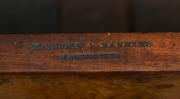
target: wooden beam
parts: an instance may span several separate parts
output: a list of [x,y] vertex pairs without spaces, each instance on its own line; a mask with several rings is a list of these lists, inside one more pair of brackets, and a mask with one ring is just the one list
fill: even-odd
[[108,72],[131,71],[180,71],[180,33],[51,33],[47,34],[0,34],[0,73],[17,72]]

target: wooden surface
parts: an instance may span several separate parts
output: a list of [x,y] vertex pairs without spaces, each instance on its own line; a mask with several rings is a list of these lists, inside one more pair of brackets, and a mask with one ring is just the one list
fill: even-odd
[[[0,34],[0,72],[98,72],[129,71],[179,71],[180,69],[180,35],[179,33],[66,33],[62,34],[54,33],[47,34]],[[123,56],[116,58],[105,58],[91,59],[69,60],[59,60],[59,55],[69,55],[96,54],[101,53],[118,53]],[[46,44],[51,43],[53,44],[58,43],[60,44],[69,42],[73,42],[74,44],[78,44],[78,42],[82,43],[84,47],[80,48],[76,47],[72,48],[63,48],[59,47],[59,49],[47,49],[47,48],[40,50],[33,50],[32,44],[37,43],[41,44],[42,43]],[[120,47],[116,47],[116,42],[120,42],[118,41],[124,42],[137,41],[135,42],[142,41],[150,41],[151,45],[149,46],[143,46],[139,47],[138,42],[135,48],[131,43],[130,48],[124,44]],[[109,47],[111,42],[114,42],[114,46],[112,47],[103,48],[101,44],[103,42],[108,42]],[[94,44],[95,48],[89,48],[89,43]]]
[[180,72],[148,72],[144,73],[138,72],[140,73],[132,72],[122,72],[120,73],[63,73],[53,74],[55,73],[49,74],[0,74],[0,99],[14,99],[15,97],[19,99],[180,99]]

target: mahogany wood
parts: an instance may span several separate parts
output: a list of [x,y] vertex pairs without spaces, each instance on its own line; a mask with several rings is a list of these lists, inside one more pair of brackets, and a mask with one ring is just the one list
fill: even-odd
[[[35,34],[0,34],[0,72],[45,72],[106,72],[129,71],[180,71],[180,34],[178,33],[59,33],[39,34]],[[84,54],[85,55],[89,54],[93,55],[97,54],[101,54],[104,53],[109,54],[114,53],[118,53],[123,56],[112,58],[111,57],[99,58],[98,59],[94,58],[89,59],[89,57],[83,58],[79,60],[60,60],[59,57],[61,55],[80,55]],[[83,47],[81,48],[75,46],[75,48],[65,48],[61,50],[62,46],[57,49],[49,49],[33,50],[33,44],[40,43],[48,44],[50,43],[54,44],[58,43],[59,44],[69,43],[72,42],[75,44],[79,43],[79,42],[83,44]],[[150,41],[151,45],[149,46],[143,46],[139,47],[139,45],[133,46],[132,41]],[[130,47],[125,46],[125,44],[121,47],[117,47],[117,42],[121,42],[131,42]],[[102,43],[104,42],[108,42],[108,48],[103,48]],[[89,48],[89,44],[93,44],[96,46],[93,48]],[[114,46],[110,47],[112,42],[114,42]]]

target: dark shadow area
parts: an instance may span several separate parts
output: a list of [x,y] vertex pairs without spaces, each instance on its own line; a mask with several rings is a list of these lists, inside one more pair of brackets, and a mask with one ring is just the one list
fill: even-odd
[[0,0],[0,33],[35,33],[66,32],[176,32],[180,31],[180,12],[179,14],[180,6],[180,0],[174,0],[171,1],[167,0],[109,0],[15,0],[17,1],[11,0]]
[[57,1],[55,0],[0,0],[0,32],[3,33],[23,33],[42,32],[57,32],[59,27],[60,27],[60,21],[57,20],[60,20],[58,5],[59,6]]

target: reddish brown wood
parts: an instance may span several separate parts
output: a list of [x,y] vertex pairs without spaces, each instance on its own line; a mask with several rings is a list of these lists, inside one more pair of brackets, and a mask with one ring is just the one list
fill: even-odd
[[[0,34],[0,72],[103,72],[124,71],[180,71],[180,46],[179,48],[180,42],[180,33],[52,33],[48,34]],[[32,43],[58,43],[77,42],[81,42],[80,36],[82,35],[85,36],[84,45],[84,49],[76,49],[42,50],[32,50]],[[134,47],[110,48],[105,49],[101,48],[97,48],[93,49],[88,48],[88,45],[90,42],[95,44],[97,46],[101,46],[101,42],[107,42],[130,41],[138,41],[141,40],[151,40],[151,47]],[[111,58],[93,59],[71,60],[67,60],[63,61],[58,59],[58,55],[64,55],[95,53],[111,53],[113,52],[117,52],[123,55],[119,58]]]
[[88,99],[144,99],[180,99],[180,72],[125,72],[111,73],[106,73],[34,73],[30,73],[26,74],[22,73],[18,73],[0,74],[0,95],[1,99],[14,99],[14,97],[18,97],[18,99]]

